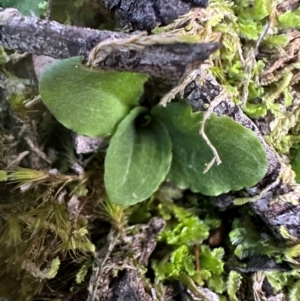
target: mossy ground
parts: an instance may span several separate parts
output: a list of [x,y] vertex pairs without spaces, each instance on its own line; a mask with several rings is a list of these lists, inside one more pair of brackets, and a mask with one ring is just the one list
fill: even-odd
[[[191,301],[195,295],[208,300],[267,300],[272,296],[278,300],[300,300],[299,242],[295,241],[288,245],[277,241],[258,217],[251,213],[247,204],[241,207],[230,206],[223,208],[215,207],[209,198],[164,184],[148,201],[129,208],[123,208],[112,204],[106,199],[103,181],[103,166],[105,151],[90,155],[79,155],[74,152],[72,133],[60,126],[40,102],[29,103],[37,95],[36,78],[28,76],[31,66],[31,59],[1,50],[1,86],[0,139],[1,144],[0,203],[0,297],[13,301],[36,300],[86,300],[91,279],[97,264],[98,253],[108,248],[109,263],[118,254],[120,242],[136,234],[139,224],[146,224],[152,217],[162,217],[166,222],[166,228],[159,234],[158,243],[146,267],[140,267],[146,289],[155,288],[158,300],[180,300],[178,296],[169,297],[178,283],[187,288],[186,298]],[[154,33],[168,31],[182,35],[192,35],[194,39],[204,42],[222,40],[222,49],[212,56],[209,70],[249,117],[269,125],[265,138],[277,151],[280,156],[286,156],[292,164],[299,180],[299,88],[300,12],[299,3],[288,1],[279,2],[271,0],[239,0],[235,1],[215,0],[205,9],[196,9],[165,27],[154,29]],[[109,15],[91,1],[85,0],[72,2],[66,0],[64,14],[58,14],[58,7],[65,1],[52,1],[52,18],[64,23],[98,27],[113,27]],[[273,270],[261,271],[253,266],[250,272],[245,264],[251,259],[266,258],[272,260]],[[106,16],[106,24],[97,22],[97,15]],[[112,275],[117,275],[119,267],[111,268]],[[129,251],[125,257],[132,260],[133,256]],[[202,286],[210,291],[203,291],[196,286]],[[29,71],[23,77],[21,69]],[[282,228],[282,235],[289,236]],[[124,257],[120,262],[126,266]]]

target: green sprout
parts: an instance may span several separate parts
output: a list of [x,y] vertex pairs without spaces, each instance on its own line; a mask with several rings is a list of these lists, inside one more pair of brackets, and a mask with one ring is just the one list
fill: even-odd
[[[198,112],[194,113],[190,107],[183,103],[171,103],[165,107],[157,106],[150,110],[139,105],[139,99],[143,92],[143,85],[147,79],[147,75],[125,72],[93,70],[81,64],[80,58],[74,57],[50,65],[42,75],[39,86],[42,99],[54,115],[62,124],[80,134],[87,135],[92,137],[99,136],[110,138],[110,142],[105,160],[105,170],[104,179],[106,191],[111,202],[115,204],[126,206],[135,204],[150,198],[164,180],[169,180],[179,188],[190,189],[194,192],[200,192],[207,195],[214,196],[233,190],[239,190],[245,187],[251,187],[261,180],[266,173],[268,164],[263,146],[253,132],[245,128],[227,116],[218,117],[213,114],[205,123],[205,133],[217,151],[223,164],[213,166],[205,173],[208,162],[212,161],[213,156],[211,148],[200,134],[200,125],[204,117],[204,113]],[[251,148],[252,152],[247,151]]]

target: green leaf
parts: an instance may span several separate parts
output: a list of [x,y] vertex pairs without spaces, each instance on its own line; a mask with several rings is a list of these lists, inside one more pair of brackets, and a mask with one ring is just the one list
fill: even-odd
[[297,301],[299,300],[300,292],[300,280],[299,280],[295,283],[294,283],[290,291],[289,296],[291,301]]
[[178,279],[182,273],[185,273],[192,277],[195,273],[195,267],[194,263],[195,259],[191,253],[188,247],[183,245],[173,251],[167,259],[165,256],[164,260],[159,261],[155,260],[152,261],[151,264],[155,274],[156,281],[163,281],[169,278],[173,278]]
[[291,163],[292,167],[296,174],[296,175],[295,179],[297,183],[300,183],[300,147],[299,147],[294,158],[293,157],[293,161]]
[[75,279],[76,279],[76,283],[79,284],[83,282],[85,277],[86,276],[88,271],[91,267],[92,265],[92,261],[89,259],[85,261],[77,273]]
[[201,273],[197,272],[194,279],[199,285],[204,279],[210,289],[217,293],[222,293],[225,289],[225,284],[223,279],[223,275],[224,269],[223,270],[224,263],[222,259],[224,255],[224,251],[223,248],[218,248],[211,250],[208,246],[204,244],[200,246],[199,261],[201,265]]
[[175,227],[168,230],[164,230],[160,235],[161,239],[165,240],[169,244],[174,244],[181,245],[179,244],[188,245],[193,245],[196,243],[201,244],[204,240],[208,238],[209,234],[209,229],[205,223],[196,216],[187,216],[185,219],[178,223]]
[[243,20],[239,20],[239,23],[238,23],[241,35],[242,35],[242,37],[250,40],[254,40],[258,39],[259,33],[260,33],[257,22],[253,20],[247,20],[246,22]]
[[58,271],[60,265],[60,261],[59,257],[57,257],[52,260],[50,269],[47,274],[47,278],[50,279],[54,278],[56,275]]
[[180,271],[177,271],[175,268],[175,264],[170,262],[166,262],[154,260],[151,261],[151,266],[154,271],[155,275],[155,280],[156,282],[163,281],[166,279],[175,276],[173,277],[178,277],[178,275]]
[[108,195],[112,203],[123,205],[132,205],[148,198],[157,190],[160,184],[165,178],[169,170],[172,158],[170,137],[164,124],[155,118],[146,115],[147,109],[140,107],[133,109],[130,113],[119,125],[117,131],[111,140],[105,161],[105,184]]
[[233,230],[229,233],[229,237],[231,244],[236,246],[234,253],[239,259],[243,259],[248,257],[252,257],[258,255],[266,255],[270,257],[280,253],[282,254],[282,251],[280,247],[272,238],[261,229],[256,229],[253,223],[250,218],[244,218],[242,219],[235,219],[233,223]]
[[207,173],[203,173],[207,163],[213,158],[213,153],[199,133],[200,124],[203,118],[203,113],[193,113],[190,107],[184,104],[176,103],[171,103],[166,108],[160,107],[153,108],[153,114],[159,118],[167,127],[173,144],[173,158],[171,168],[167,179],[182,189],[190,189],[194,192],[200,192],[206,195],[215,196],[233,190],[238,190],[244,187],[251,187],[261,180],[267,171],[268,164],[265,152],[260,142],[253,132],[245,128],[227,116],[218,117],[214,114],[206,121],[205,128],[205,132],[210,141],[216,149],[222,161],[220,165],[214,165]]
[[205,269],[202,269],[202,266],[201,269],[198,271],[196,271],[194,276],[193,277],[194,280],[198,285],[203,286],[205,282],[211,278],[212,274],[211,272]]
[[240,274],[235,271],[230,271],[227,282],[227,292],[231,301],[238,301],[236,294],[238,291],[240,287],[242,282],[242,278],[241,274]]
[[266,38],[262,43],[262,45],[265,45],[269,47],[269,48],[284,47],[289,43],[290,39],[286,34],[280,34],[276,35],[272,35]]
[[7,172],[3,170],[0,170],[0,182],[3,181],[7,181],[8,177]]
[[201,268],[208,270],[212,273],[218,274],[218,275],[222,274],[223,270],[224,263],[222,259],[224,255],[224,249],[220,247],[221,248],[216,248],[212,250],[206,245],[201,245],[200,256]]
[[55,117],[65,126],[80,134],[91,136],[100,136],[105,137],[113,134],[118,124],[130,111],[134,107],[138,105],[139,98],[143,92],[143,85],[147,78],[145,75],[127,72],[107,71],[98,71],[90,69],[81,64],[79,56],[53,63],[48,67],[42,75],[39,85],[40,93],[44,102]]
[[208,287],[216,293],[223,293],[226,288],[226,283],[224,281],[223,277],[220,275],[213,274],[210,279],[207,280],[207,283]]
[[283,290],[283,288],[287,283],[289,279],[288,274],[286,273],[274,271],[269,271],[271,272],[266,271],[265,274],[266,277],[272,288],[274,289],[275,293],[277,293]]
[[[170,261],[174,264],[175,268],[174,271],[176,275],[177,276],[184,271],[185,272],[190,276],[193,276],[195,272],[194,257],[194,256],[190,254],[189,248],[185,245],[183,245],[179,247],[171,254]],[[175,274],[171,275],[175,277]]]
[[288,10],[288,11],[282,14],[278,17],[278,27],[281,28],[286,28],[299,29],[300,27],[300,8],[297,9],[293,11]]

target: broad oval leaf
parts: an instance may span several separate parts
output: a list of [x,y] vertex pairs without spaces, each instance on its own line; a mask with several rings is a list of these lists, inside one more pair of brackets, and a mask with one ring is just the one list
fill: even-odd
[[105,161],[105,184],[106,190],[111,202],[121,205],[132,205],[142,201],[150,197],[158,188],[160,184],[165,178],[169,170],[172,158],[171,147],[171,141],[167,130],[163,123],[155,118],[148,116],[142,116],[148,111],[144,108],[140,107],[136,107],[130,113],[119,125],[117,130],[110,142]]
[[219,117],[214,114],[206,121],[205,128],[205,132],[211,142],[216,149],[222,162],[220,165],[214,164],[207,173],[203,173],[207,163],[213,158],[213,153],[199,133],[200,125],[203,118],[203,113],[193,113],[190,107],[184,104],[176,103],[171,103],[166,108],[160,107],[156,107],[151,112],[162,121],[167,127],[172,140],[173,150],[173,158],[170,171],[167,178],[180,188],[186,189],[188,188],[195,192],[200,192],[206,195],[215,196],[225,193],[231,190],[239,190],[245,187],[251,187],[260,181],[266,173],[268,167],[268,163],[265,152],[260,142],[253,132],[245,128],[230,118],[226,116]]
[[80,61],[80,57],[75,57],[59,61],[52,64],[45,70],[41,77],[39,85],[40,93],[44,102],[52,113],[63,125],[79,134],[90,136],[99,136],[104,137],[113,134],[117,125],[130,111],[133,107],[138,105],[138,101],[143,92],[143,85],[147,78],[147,75],[127,72],[107,71],[98,71],[87,68]]

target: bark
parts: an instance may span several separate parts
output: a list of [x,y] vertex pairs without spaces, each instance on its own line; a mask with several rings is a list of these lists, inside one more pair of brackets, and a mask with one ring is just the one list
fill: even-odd
[[99,3],[103,3],[111,11],[115,11],[116,16],[120,20],[122,25],[125,25],[138,30],[150,30],[158,26],[169,24],[181,15],[185,14],[193,7],[206,7],[208,4],[208,0],[138,0],[140,1],[132,0],[98,0]]
[[[164,228],[166,223],[162,218],[154,217],[146,225],[134,225],[138,228],[134,235],[126,235],[126,239],[118,239],[115,246],[118,247],[118,252],[112,252],[106,259],[99,257],[95,262],[95,266],[90,280],[88,301],[151,301],[152,299],[145,289],[146,285],[142,275],[139,272],[142,266],[147,267],[151,255],[157,244],[159,234]],[[119,267],[120,272],[116,275],[114,267]],[[99,254],[106,254],[107,251],[102,253],[100,249]],[[100,266],[96,263],[101,262]]]
[[[54,21],[43,20],[35,17],[26,17],[21,15],[17,10],[11,9],[0,10],[0,45],[6,48],[23,52],[28,52],[38,55],[44,55],[59,59],[68,58],[74,56],[82,56],[87,58],[90,52],[98,43],[108,39],[127,38],[131,36],[128,34],[74,27],[60,24]],[[140,51],[131,50],[127,51],[117,51],[112,53],[105,59],[101,62],[99,66],[104,69],[113,69],[123,71],[129,71],[147,73],[155,77],[161,77],[169,79],[175,82],[180,79],[187,69],[199,66],[202,62],[208,58],[210,54],[218,49],[220,45],[219,43],[209,43],[205,44],[201,43],[192,44],[184,43],[176,43],[167,45],[154,45],[148,46]]]

